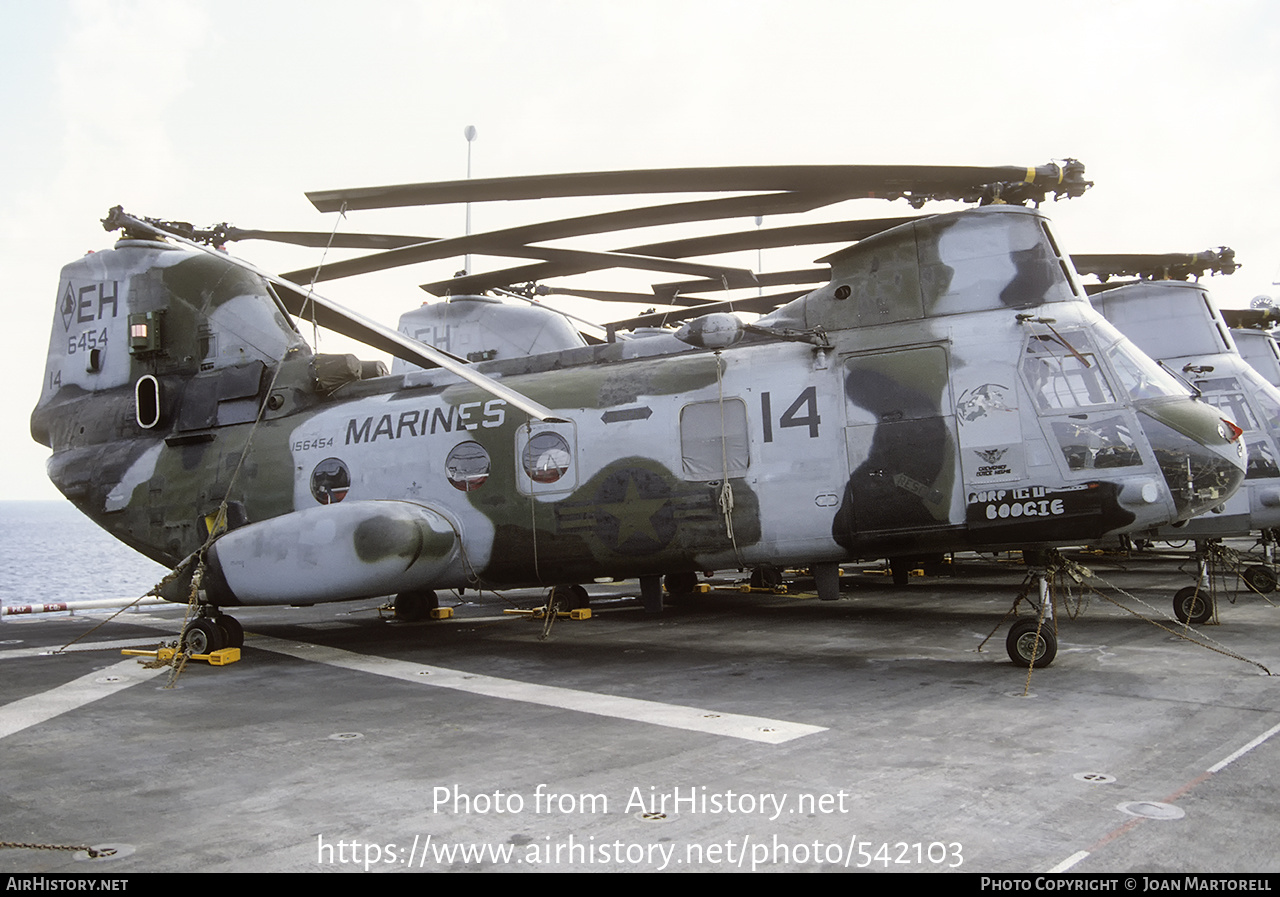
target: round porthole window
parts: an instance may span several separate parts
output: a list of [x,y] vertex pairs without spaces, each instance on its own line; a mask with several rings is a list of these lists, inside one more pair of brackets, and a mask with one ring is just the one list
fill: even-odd
[[490,474],[491,464],[489,455],[483,446],[473,441],[459,443],[448,453],[445,466],[448,479],[452,486],[460,491],[469,492],[474,491],[484,484]]
[[553,483],[559,480],[568,469],[571,460],[570,449],[566,440],[555,432],[545,432],[532,437],[526,445],[522,454],[522,462],[524,470],[533,481],[539,483]]
[[310,487],[313,497],[321,504],[326,505],[339,502],[345,498],[350,488],[351,482],[349,471],[345,463],[336,458],[329,458],[322,461],[314,468],[310,481]]

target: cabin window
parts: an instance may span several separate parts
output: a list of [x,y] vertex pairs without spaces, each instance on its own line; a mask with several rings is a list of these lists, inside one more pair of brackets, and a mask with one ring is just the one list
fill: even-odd
[[135,415],[138,426],[145,429],[152,429],[159,423],[161,414],[160,385],[155,376],[147,374],[140,377],[135,384]]
[[1074,471],[1103,469],[1142,465],[1142,458],[1130,428],[1127,415],[1086,415],[1082,414],[1054,420],[1050,426],[1070,470]]
[[693,479],[712,480],[744,475],[749,466],[748,435],[746,407],[742,400],[733,398],[717,401],[691,404],[684,407],[680,419],[681,450],[684,474]]
[[349,492],[351,485],[351,476],[346,464],[338,458],[326,458],[316,465],[310,478],[310,491],[316,501],[323,505],[335,504],[343,500]]
[[538,495],[564,494],[577,488],[577,458],[575,427],[572,422],[542,423],[533,422],[518,428],[515,435],[515,459],[517,470],[523,472],[525,476],[517,476],[516,486],[523,494]]
[[543,432],[532,437],[526,444],[521,455],[522,465],[527,475],[536,483],[548,484],[558,482],[569,469],[572,457],[569,445],[560,434],[553,432]]
[[466,492],[474,491],[484,484],[490,473],[491,465],[489,453],[480,444],[473,441],[467,441],[457,445],[448,454],[445,465],[448,480],[456,489]]

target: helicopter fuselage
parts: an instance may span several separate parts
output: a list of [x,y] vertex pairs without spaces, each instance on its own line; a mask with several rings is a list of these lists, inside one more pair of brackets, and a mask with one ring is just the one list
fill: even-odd
[[314,357],[266,283],[220,259],[134,239],[65,267],[42,397],[32,419],[33,435],[54,449],[49,476],[78,507],[122,541],[170,567],[204,549],[208,601],[219,605],[307,603],[426,589],[549,584],[765,565],[809,565],[966,549],[1072,544],[1187,518],[1225,500],[1243,480],[1245,458],[1216,409],[1133,372],[1155,367],[1091,308],[1039,213],[1005,208],[938,216],[886,232],[832,257],[833,282],[758,321],[755,334],[721,349],[692,347],[667,336],[484,362],[475,369],[555,411],[554,420],[536,421],[486,390],[438,369],[319,386]]

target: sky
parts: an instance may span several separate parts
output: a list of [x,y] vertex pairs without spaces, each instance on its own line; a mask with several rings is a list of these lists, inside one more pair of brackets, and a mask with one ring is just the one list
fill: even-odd
[[[10,500],[58,498],[43,469],[49,451],[29,438],[29,414],[39,393],[61,265],[112,242],[98,222],[117,203],[134,215],[247,228],[374,231],[449,236],[463,232],[461,207],[354,212],[341,222],[313,210],[304,191],[464,178],[469,124],[478,129],[470,158],[475,177],[618,169],[757,164],[903,163],[1022,166],[1078,157],[1096,186],[1080,199],[1045,205],[1067,252],[1189,252],[1230,245],[1244,268],[1207,283],[1223,307],[1244,307],[1259,293],[1280,298],[1280,60],[1280,6],[1269,0],[1086,0],[1076,3],[817,0],[630,0],[626,3],[393,0],[282,2],[264,0],[0,0],[0,269],[7,285],[0,299],[9,334],[0,357],[0,445]],[[427,296],[416,285],[450,276],[462,262],[448,260],[323,285],[319,291],[389,325]],[[593,200],[550,200],[473,206],[474,231],[597,209]],[[291,270],[319,260],[319,251],[246,241],[232,251],[268,270]],[[863,201],[827,211],[827,218],[912,214],[904,202]],[[825,251],[765,251],[764,270],[803,267]],[[625,315],[615,307],[584,305],[572,310],[601,321]],[[628,274],[602,273],[589,286],[638,287]],[[574,244],[603,249],[626,244],[613,238]],[[345,345],[322,336],[321,351],[348,351]],[[755,252],[735,261],[755,268]]]

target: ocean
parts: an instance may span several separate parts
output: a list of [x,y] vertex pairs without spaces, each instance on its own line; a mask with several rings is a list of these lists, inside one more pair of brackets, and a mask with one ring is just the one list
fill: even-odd
[[66,501],[0,501],[0,602],[15,604],[128,597],[136,597],[147,591],[166,573],[166,569],[115,540]]

